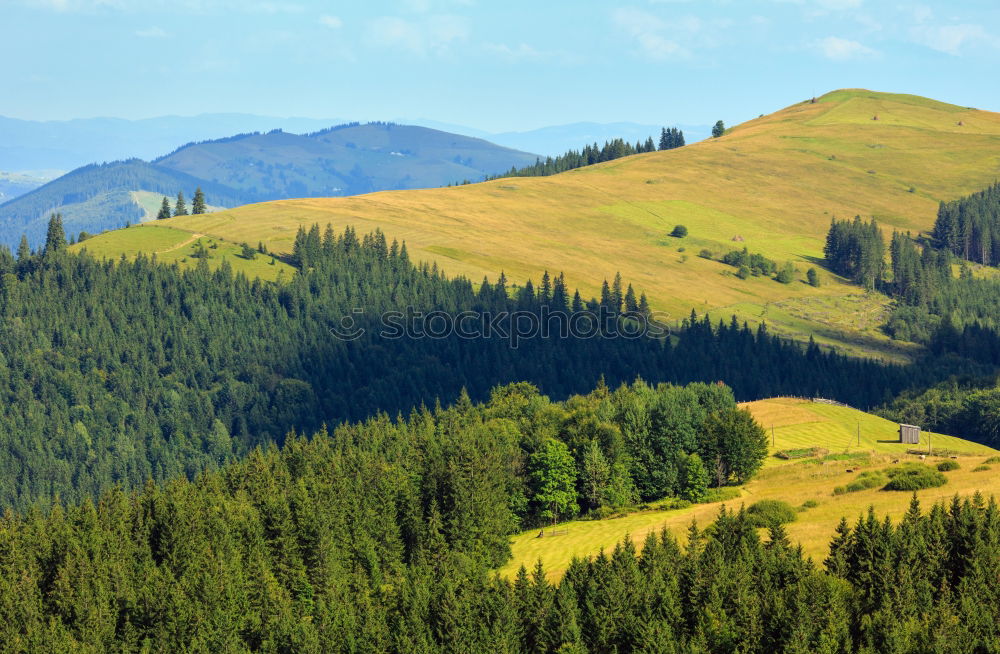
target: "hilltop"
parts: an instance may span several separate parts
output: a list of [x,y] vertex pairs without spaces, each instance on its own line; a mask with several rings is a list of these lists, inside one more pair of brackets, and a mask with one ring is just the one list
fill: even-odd
[[33,244],[39,241],[50,213],[61,212],[69,232],[110,230],[151,216],[134,194],[148,192],[174,197],[181,190],[190,198],[198,185],[205,191],[209,204],[224,207],[292,197],[341,196],[387,189],[412,189],[479,180],[486,176],[536,161],[534,155],[498,146],[483,140],[420,127],[382,123],[352,123],[301,135],[276,130],[266,133],[247,133],[200,143],[190,143],[151,162],[136,159],[82,167],[0,206],[0,241],[14,245],[24,232]]
[[[639,155],[544,178],[505,179],[460,187],[379,193],[347,198],[298,199],[252,205],[207,216],[171,219],[171,227],[233,240],[266,243],[271,251],[289,251],[298,226],[331,223],[339,229],[349,224],[364,232],[379,226],[387,235],[406,241],[414,258],[435,261],[449,273],[466,275],[475,281],[504,272],[515,282],[539,278],[543,270],[561,271],[584,291],[597,294],[602,280],[619,272],[648,295],[653,306],[679,319],[694,310],[756,321],[763,320],[783,333],[815,336],[819,342],[841,346],[847,351],[904,359],[910,351],[878,332],[889,300],[877,294],[869,295],[824,271],[819,289],[801,282],[785,285],[766,278],[736,279],[734,269],[716,260],[728,250],[745,247],[780,262],[794,261],[801,281],[807,268],[820,263],[824,238],[832,217],[875,216],[886,230],[924,231],[932,225],[938,204],[986,186],[1000,173],[1000,114],[957,106],[915,96],[842,89],[733,127],[722,137],[671,150]],[[690,234],[682,240],[667,236],[677,223],[687,226]],[[714,260],[698,256],[705,249]]]

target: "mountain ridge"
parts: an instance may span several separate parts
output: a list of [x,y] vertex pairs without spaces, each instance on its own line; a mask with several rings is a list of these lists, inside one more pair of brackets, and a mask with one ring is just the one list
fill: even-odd
[[[939,203],[982,188],[1000,174],[1000,114],[911,96],[847,88],[805,100],[731,128],[724,136],[673,150],[638,155],[543,178],[510,178],[462,187],[371,194],[346,198],[302,199],[252,205],[210,216],[173,218],[171,226],[237,241],[264,241],[273,252],[290,251],[297,227],[316,222],[342,228],[349,224],[366,231],[375,228],[407,242],[412,255],[476,280],[503,272],[516,283],[539,278],[544,269],[562,271],[586,292],[598,294],[603,279],[611,279],[618,271],[648,295],[652,304],[677,320],[695,310],[720,312],[753,322],[765,321],[785,333],[842,347],[851,352],[907,359],[909,348],[889,340],[878,327],[890,304],[884,296],[866,294],[832,273],[822,272],[820,289],[804,283],[804,269],[822,264],[822,246],[832,216],[874,215],[887,230],[921,231],[931,227]],[[763,278],[736,280],[733,268],[718,261],[727,250],[743,248],[798,267],[797,282],[785,285]],[[689,236],[678,240],[667,235],[677,223],[689,227]]]

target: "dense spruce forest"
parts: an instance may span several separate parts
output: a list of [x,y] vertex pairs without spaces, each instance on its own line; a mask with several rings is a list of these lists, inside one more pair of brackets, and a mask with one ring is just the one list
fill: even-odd
[[[955,258],[949,249],[935,247],[934,241],[920,245],[908,234],[894,232],[888,251],[890,263],[886,264],[886,249],[880,228],[874,218],[866,223],[857,215],[853,220],[832,221],[824,251],[826,262],[832,270],[870,289],[883,291],[898,302],[884,328],[894,338],[916,342],[927,346],[936,354],[953,353],[974,361],[1000,365],[1000,319],[996,309],[1000,304],[1000,279],[974,276],[967,262]],[[952,270],[957,263],[959,270],[957,277]]]
[[948,250],[963,259],[986,265],[1000,265],[1000,183],[996,183],[984,190],[948,203],[941,202],[932,234],[936,247]]
[[[269,446],[190,481],[181,478],[129,492],[116,488],[91,501],[0,518],[0,641],[8,652],[114,651],[411,652],[990,652],[1000,648],[996,626],[1000,620],[1000,509],[978,496],[922,512],[915,499],[898,527],[870,512],[852,527],[844,520],[831,544],[824,571],[792,545],[778,523],[763,538],[746,512],[722,509],[713,525],[692,525],[683,545],[667,533],[649,535],[640,553],[628,539],[610,553],[572,562],[561,581],[551,582],[541,565],[508,581],[490,571],[509,556],[508,535],[522,523],[545,519],[558,480],[581,482],[575,501],[586,502],[591,489],[588,464],[552,455],[553,450],[604,452],[608,461],[653,444],[658,421],[668,421],[675,437],[710,456],[714,445],[686,427],[701,416],[740,416],[726,390],[713,386],[605,389],[554,404],[523,383],[495,389],[486,405],[474,405],[464,395],[451,409],[413,410],[406,419],[378,418],[304,438],[290,435],[281,451]],[[599,497],[613,498],[618,482],[609,479]]]
[[584,146],[580,151],[570,150],[563,154],[555,157],[547,157],[544,161],[538,158],[533,165],[521,167],[513,167],[506,173],[489,177],[486,179],[497,179],[507,177],[547,176],[602,162],[614,160],[626,156],[681,147],[685,145],[684,132],[676,128],[667,128],[663,127],[658,144],[650,137],[644,142],[638,141],[633,145],[620,138],[607,141],[601,147],[596,143]]
[[[451,401],[465,388],[473,400],[484,400],[495,385],[517,381],[532,382],[556,399],[589,390],[602,376],[611,387],[640,377],[651,382],[723,381],[741,400],[784,394],[819,394],[863,407],[879,404],[906,388],[945,379],[954,366],[928,365],[912,370],[854,359],[788,342],[760,329],[691,316],[673,340],[625,333],[643,319],[644,298],[616,279],[599,298],[584,302],[559,276],[513,291],[504,278],[475,287],[467,279],[449,279],[434,267],[412,264],[403,244],[390,243],[378,232],[359,238],[351,228],[340,234],[314,227],[300,234],[293,258],[303,268],[276,284],[234,275],[226,265],[210,272],[204,259],[188,270],[162,265],[148,257],[110,262],[67,252],[60,224],[53,218],[45,247],[35,254],[24,243],[16,258],[0,247],[0,506],[23,509],[58,495],[71,502],[94,496],[116,483],[131,488],[153,480],[195,475],[271,442],[280,444],[288,430],[311,431],[383,412],[393,415],[436,400]],[[480,324],[515,333],[517,316],[549,314],[547,321],[557,332],[573,315],[586,318],[595,329],[574,337],[529,333],[516,342],[502,337],[465,338],[455,332],[439,337],[396,338],[382,330],[382,314],[407,310],[472,314]],[[366,333],[353,341],[336,337],[344,317],[355,317]]]
[[[832,221],[824,253],[830,269],[871,289],[879,289],[897,300],[884,330],[894,338],[925,344],[934,356],[955,355],[971,363],[963,374],[928,388],[909,389],[878,410],[884,417],[947,433],[954,433],[995,447],[1000,445],[1000,391],[994,366],[1000,365],[1000,281],[992,276],[976,277],[967,260],[957,259],[944,225],[961,225],[966,234],[980,234],[969,226],[992,214],[1000,187],[994,186],[985,191],[941,207],[934,239],[919,244],[908,234],[894,232],[888,249],[889,265],[885,264],[886,249],[876,220],[864,221],[858,216],[851,221]],[[988,366],[975,368],[971,361]],[[965,256],[964,245],[956,251]]]

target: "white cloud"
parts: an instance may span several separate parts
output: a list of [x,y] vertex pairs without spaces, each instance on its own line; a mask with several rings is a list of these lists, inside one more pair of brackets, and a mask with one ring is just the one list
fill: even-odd
[[[613,17],[615,24],[632,38],[642,54],[650,59],[661,60],[676,58],[687,58],[690,54],[687,49],[675,41],[667,38],[664,34],[667,30],[668,24],[657,16],[638,9],[623,8],[615,11]],[[679,20],[676,26],[688,31],[697,31],[701,25],[697,18]]]
[[952,55],[959,55],[964,46],[975,44],[984,44],[996,47],[1000,46],[1000,40],[985,31],[980,25],[967,24],[938,26],[930,25],[918,25],[911,29],[911,37],[917,43],[941,52]]
[[320,24],[333,29],[340,29],[343,25],[343,21],[339,17],[330,15],[324,15],[319,18]]
[[381,17],[370,22],[366,35],[367,43],[379,47],[397,47],[421,55],[444,53],[454,43],[468,40],[469,31],[466,21],[460,17],[448,15],[438,15],[412,20],[395,17]]
[[879,54],[875,50],[855,41],[838,37],[830,36],[815,42],[815,47],[819,50],[822,55],[828,59],[836,61],[842,61],[873,56]]
[[154,26],[149,28],[135,31],[135,35],[142,38],[150,38],[157,39],[166,38],[170,35],[165,30],[157,26]]

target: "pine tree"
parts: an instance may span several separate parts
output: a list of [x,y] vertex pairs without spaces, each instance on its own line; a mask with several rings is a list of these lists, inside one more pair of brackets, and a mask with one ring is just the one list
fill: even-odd
[[193,198],[191,212],[192,215],[198,215],[206,213],[207,209],[204,193],[200,187],[197,187]]
[[183,193],[182,191],[179,191],[176,200],[174,212],[174,216],[179,216],[188,215],[188,213]]
[[25,262],[29,260],[33,254],[26,235],[22,235],[17,250],[17,262]]
[[172,214],[170,204],[167,197],[164,195],[162,202],[161,207],[156,217],[157,220],[161,220],[163,219],[170,218]]
[[43,252],[47,256],[65,250],[67,245],[61,214],[57,213],[51,216],[48,225],[46,240]]

